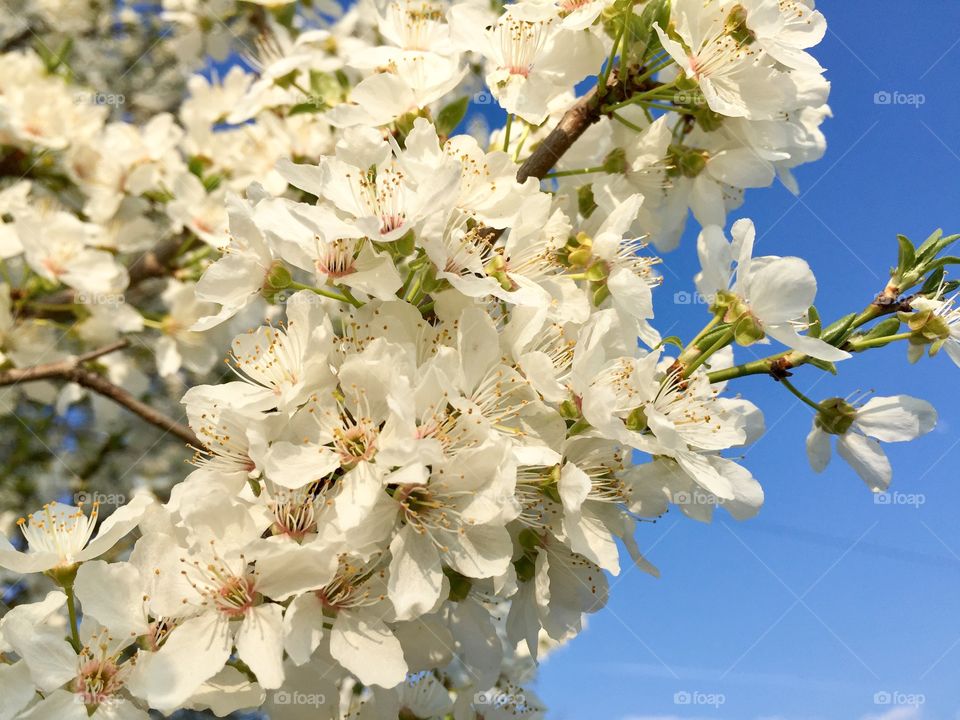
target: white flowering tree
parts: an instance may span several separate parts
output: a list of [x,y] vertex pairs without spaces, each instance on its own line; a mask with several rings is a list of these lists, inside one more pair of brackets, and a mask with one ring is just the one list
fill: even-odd
[[[221,715],[260,708],[271,718],[540,718],[546,712],[527,684],[541,655],[573,638],[607,600],[607,576],[630,562],[655,575],[633,538],[636,524],[676,509],[704,522],[718,509],[747,521],[763,504],[762,484],[730,456],[765,433],[761,412],[737,392],[737,378],[763,374],[811,407],[808,458],[816,471],[826,470],[833,445],[873,492],[886,490],[893,474],[880,443],[911,440],[934,427],[935,409],[913,397],[810,398],[793,384],[794,376],[843,372],[869,349],[900,342],[913,362],[942,350],[960,365],[960,319],[945,272],[954,235],[892,245],[888,285],[844,308],[816,309],[816,280],[803,258],[756,255],[753,222],[732,216],[747,190],[781,182],[796,192],[793,168],[822,156],[829,84],[811,51],[827,26],[811,0],[527,0],[503,6],[479,0],[390,0],[385,2],[174,0],[145,4],[7,0],[0,32],[0,410],[4,432],[0,561],[12,606],[0,618],[0,718],[133,720],[186,708]],[[691,338],[662,337],[656,328],[659,254],[676,248],[691,212],[697,223],[702,330]],[[763,359],[740,362],[743,347],[768,348]]]

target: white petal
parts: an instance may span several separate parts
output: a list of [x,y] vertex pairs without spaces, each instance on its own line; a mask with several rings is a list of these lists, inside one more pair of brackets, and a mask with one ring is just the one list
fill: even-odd
[[442,587],[443,576],[439,552],[427,533],[420,533],[411,525],[407,525],[394,537],[390,545],[392,557],[388,585],[388,592],[399,619],[411,619],[423,614],[435,605]]
[[279,688],[283,682],[283,630],[282,607],[274,603],[267,603],[248,610],[241,624],[236,640],[237,653],[242,661],[247,664],[254,673],[259,684],[266,689]]
[[257,591],[274,600],[283,601],[293,595],[321,588],[332,580],[335,573],[337,560],[335,554],[309,545],[302,546],[294,542],[270,543],[265,551],[254,553],[258,575],[256,585]]
[[377,685],[387,688],[394,687],[406,678],[407,668],[400,643],[389,628],[373,609],[356,609],[339,613],[331,631],[330,654],[365,685]]
[[818,473],[823,472],[829,463],[831,456],[831,446],[829,434],[815,426],[811,430],[806,439],[806,447],[809,462],[814,471]]
[[878,441],[855,433],[848,433],[838,439],[837,448],[838,452],[851,466],[872,491],[885,491],[889,486],[892,476],[891,466]]
[[746,278],[748,299],[752,311],[763,325],[784,323],[798,318],[806,314],[815,297],[817,287],[815,278],[807,263],[803,259],[792,257],[784,257],[766,263]]
[[933,406],[925,401],[905,395],[886,397],[874,397],[857,410],[854,424],[864,433],[883,442],[894,442],[911,440],[932,430],[936,423],[937,413]]
[[820,339],[804,335],[800,335],[792,325],[766,324],[764,328],[766,334],[785,345],[789,347],[812,357],[831,362],[841,361],[851,357],[850,353],[832,346]]
[[129,563],[119,563],[109,564],[100,560],[83,563],[78,570],[74,587],[77,598],[80,602],[84,615],[94,619],[109,630],[116,637],[147,634],[148,628],[144,604],[144,588],[137,568]]
[[74,693],[63,690],[57,690],[18,717],[22,720],[87,720],[88,715],[85,706]]
[[292,661],[298,665],[306,663],[319,645],[323,635],[323,625],[325,617],[323,610],[323,605],[315,593],[306,593],[293,599],[284,614],[284,648]]
[[25,662],[20,661],[10,664],[0,664],[0,697],[4,698],[0,706],[0,720],[12,720],[35,696],[35,686],[31,678],[28,666]]
[[151,707],[163,711],[169,711],[182,704],[208,679],[219,672],[229,658],[233,646],[228,619],[218,613],[209,612],[187,620],[173,630],[160,650],[152,654],[141,653],[139,661],[129,679],[127,685],[131,692],[147,701]]

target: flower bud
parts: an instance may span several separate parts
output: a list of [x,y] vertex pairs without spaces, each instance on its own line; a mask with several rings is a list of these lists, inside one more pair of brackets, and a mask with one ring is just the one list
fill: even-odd
[[856,409],[842,398],[831,398],[819,403],[820,410],[815,417],[814,421],[817,427],[830,434],[841,435],[847,432],[855,419]]

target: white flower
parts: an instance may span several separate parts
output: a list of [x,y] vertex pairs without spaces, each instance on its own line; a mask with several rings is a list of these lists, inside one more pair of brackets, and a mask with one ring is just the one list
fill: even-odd
[[[953,296],[943,299],[931,299],[920,297],[911,301],[911,307],[919,311],[929,311],[945,325],[947,336],[935,341],[934,350],[944,349],[951,360],[960,368],[960,309],[957,305],[959,295],[955,294]],[[922,356],[925,346],[921,344],[909,344],[908,349],[908,357],[911,362],[916,362]]]
[[491,91],[505,109],[534,125],[540,125],[548,115],[550,101],[568,91],[578,82],[597,69],[603,60],[604,48],[598,37],[587,29],[568,29],[560,27],[559,9],[553,3],[537,2],[521,2],[508,5],[494,25],[483,31],[481,43],[477,43],[477,30],[488,25],[481,11],[467,4],[456,5],[450,10],[451,24],[464,49],[477,50],[487,58],[486,82]]
[[755,42],[746,9],[741,5],[731,5],[725,0],[677,0],[671,8],[677,35],[683,43],[673,40],[658,24],[654,27],[665,49],[688,76],[697,82],[710,109],[719,114],[734,117],[769,118],[794,103],[795,89],[788,75],[764,61],[759,44]]
[[21,573],[42,572],[83,562],[97,557],[113,547],[136,526],[147,509],[154,501],[149,494],[141,494],[134,497],[131,502],[117,509],[101,524],[98,534],[92,540],[99,510],[99,504],[95,502],[90,517],[80,508],[57,503],[50,503],[41,510],[18,522],[28,544],[27,552],[18,552],[12,547],[7,539],[0,533],[0,566]]
[[448,207],[457,194],[457,178],[460,173],[459,163],[448,162],[444,169],[416,182],[405,169],[406,162],[414,159],[419,150],[401,150],[394,143],[392,147],[377,136],[372,137],[358,132],[353,137],[359,141],[348,151],[338,152],[337,157],[325,156],[319,166],[300,165],[287,162],[280,163],[277,168],[291,184],[330,202],[364,236],[380,242],[397,241],[428,215]]
[[83,293],[94,295],[119,293],[128,285],[127,270],[108,252],[92,248],[98,227],[81,221],[70,213],[58,211],[51,214],[34,214],[17,220],[17,228],[25,253],[25,260],[37,274],[49,280],[63,283]]
[[51,593],[43,603],[15,608],[4,618],[3,635],[13,650],[22,658],[18,665],[30,671],[28,687],[33,695],[34,686],[42,695],[42,699],[17,717],[41,720],[45,718],[66,718],[70,720],[81,720],[89,716],[101,720],[120,717],[136,720],[147,720],[148,714],[131,700],[126,684],[134,664],[125,651],[135,638],[130,636],[115,637],[91,620],[83,620],[79,629],[81,644],[78,652],[64,638],[64,630],[53,621],[52,613],[61,612],[67,597],[62,593]]
[[[799,334],[798,329],[804,329],[805,318],[816,294],[816,281],[807,263],[800,258],[768,256],[756,258],[752,256],[756,229],[750,219],[741,219],[732,225],[732,242],[727,242],[720,227],[705,227],[697,240],[702,269],[695,279],[700,294],[715,301],[722,300],[728,291],[735,297],[734,305],[727,312],[730,321],[737,322],[743,309],[756,324],[757,330],[802,353],[825,361],[837,361],[849,358],[850,354],[814,337]],[[742,309],[737,301],[744,303]]]
[[813,427],[806,440],[808,457],[815,472],[822,472],[828,465],[831,455],[830,435],[837,435],[837,450],[873,492],[882,492],[888,488],[892,477],[891,466],[879,442],[900,442],[912,440],[930,431],[935,425],[937,418],[936,410],[927,402],[905,395],[872,398],[860,407],[855,407],[839,398],[822,402],[822,410],[815,416]]
[[808,0],[742,0],[747,12],[747,25],[753,33],[757,45],[779,63],[791,68],[812,70],[822,72],[819,62],[806,51],[821,41],[826,33],[827,26],[824,16],[812,7],[813,3]]
[[209,330],[234,316],[255,299],[264,287],[273,266],[273,255],[263,233],[253,219],[254,205],[232,195],[227,197],[230,234],[230,243],[223,251],[223,256],[207,268],[196,286],[196,295],[199,300],[221,304],[219,312],[198,319],[189,329],[196,331]]
[[511,505],[513,478],[504,446],[486,445],[462,451],[450,462],[437,469],[425,483],[400,485],[393,495],[402,528],[389,544],[392,557],[390,566],[389,595],[400,619],[416,617],[433,607],[439,598],[443,580],[442,564],[447,563],[458,572],[470,578],[486,578],[504,574],[509,564],[512,546],[503,522],[512,518]]

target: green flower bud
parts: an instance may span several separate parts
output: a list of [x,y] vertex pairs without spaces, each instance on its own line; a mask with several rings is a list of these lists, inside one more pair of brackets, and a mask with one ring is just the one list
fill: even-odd
[[456,571],[448,567],[444,567],[443,571],[449,582],[450,589],[449,594],[449,599],[455,602],[459,602],[466,599],[472,586],[472,581]]
[[668,157],[671,161],[668,175],[675,177],[681,176],[691,178],[697,177],[705,168],[709,155],[706,151],[695,148],[689,148],[682,145],[671,145],[668,149]]
[[627,164],[624,149],[619,147],[614,149],[607,155],[602,164],[604,171],[611,174],[623,174],[626,170]]
[[742,316],[736,323],[734,330],[734,339],[736,343],[742,346],[749,346],[764,338],[765,334],[762,327],[753,316],[748,313]]
[[644,407],[642,406],[632,410],[625,421],[625,426],[630,430],[636,432],[645,432],[648,428],[648,420],[646,416]]
[[277,293],[291,286],[292,282],[292,277],[290,272],[281,261],[275,261],[271,266],[266,276],[260,292],[263,297],[269,301],[273,301]]
[[814,420],[816,426],[825,432],[837,435],[841,435],[847,432],[855,419],[856,409],[842,398],[830,398],[820,403],[820,410]]
[[738,44],[742,46],[749,45],[756,41],[756,35],[747,25],[747,19],[748,13],[745,7],[740,4],[736,4],[730,11],[725,19],[724,28],[725,33],[736,40]]

